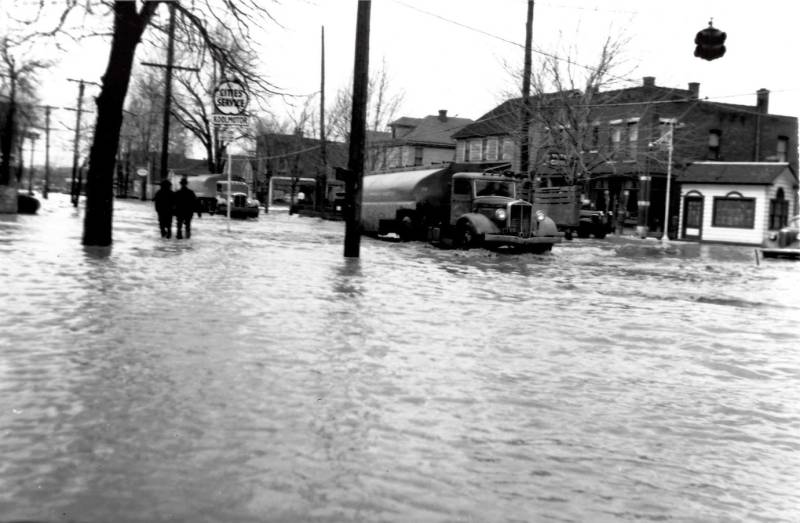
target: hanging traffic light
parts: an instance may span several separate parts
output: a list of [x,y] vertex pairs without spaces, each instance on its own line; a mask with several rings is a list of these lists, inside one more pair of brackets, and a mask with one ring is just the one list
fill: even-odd
[[709,26],[698,32],[695,38],[696,47],[694,52],[694,56],[710,61],[718,58],[724,55],[726,51],[724,44],[726,37],[726,33],[717,29],[712,26],[712,21],[709,21]]

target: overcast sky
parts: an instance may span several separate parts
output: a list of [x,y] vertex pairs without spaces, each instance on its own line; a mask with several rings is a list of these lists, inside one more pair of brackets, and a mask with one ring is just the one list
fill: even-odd
[[[565,57],[573,45],[578,63],[595,64],[600,44],[609,34],[630,39],[624,50],[625,65],[616,72],[628,80],[623,85],[640,84],[642,76],[654,76],[658,85],[685,88],[689,82],[700,82],[700,95],[716,101],[754,105],[756,89],[770,89],[770,112],[800,117],[800,70],[795,61],[797,23],[800,18],[800,3],[795,0],[766,0],[759,2],[736,0],[672,0],[668,2],[643,2],[639,0],[536,0],[534,15],[533,42],[536,49]],[[527,0],[372,0],[370,59],[373,69],[385,60],[394,91],[405,95],[399,116],[421,117],[445,108],[450,115],[476,119],[503,100],[503,94],[515,88],[505,66],[522,67]],[[281,26],[271,24],[258,38],[262,47],[262,67],[269,80],[290,94],[303,95],[319,90],[320,28],[326,26],[326,95],[330,101],[336,90],[352,81],[357,0],[283,0],[269,9]],[[99,82],[107,60],[108,46],[96,38],[65,54],[51,53],[57,67],[42,77],[41,96],[43,104],[74,106],[78,86],[65,80],[76,76]],[[706,26],[711,17],[715,26],[728,33],[726,56],[711,62],[693,57],[695,33]],[[69,132],[54,133],[54,146],[69,152]],[[275,98],[272,109],[279,114],[291,110],[283,99]],[[31,0],[0,0],[21,9],[32,4]],[[71,155],[50,154],[63,160]]]

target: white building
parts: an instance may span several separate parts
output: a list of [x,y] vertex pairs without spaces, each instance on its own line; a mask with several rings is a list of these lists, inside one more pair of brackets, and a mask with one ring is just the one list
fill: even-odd
[[798,179],[788,163],[768,162],[695,162],[677,177],[680,187],[679,238],[687,240],[756,245],[763,245],[771,231],[775,231],[786,225],[790,217],[798,213],[798,203],[797,199]]

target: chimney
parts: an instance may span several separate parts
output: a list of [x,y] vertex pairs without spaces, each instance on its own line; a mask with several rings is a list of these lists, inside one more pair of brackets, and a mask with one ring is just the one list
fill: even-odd
[[689,82],[688,85],[688,89],[690,92],[690,99],[695,100],[699,98],[699,94],[700,84],[697,82]]
[[644,77],[643,78],[643,86],[648,87],[655,87],[655,77],[651,76],[646,76]]
[[769,90],[762,88],[757,91],[757,104],[756,106],[759,113],[764,114],[768,114],[769,96]]
[[447,111],[446,109],[444,110],[439,110],[439,115],[438,117],[439,121],[444,122],[448,121],[447,120]]

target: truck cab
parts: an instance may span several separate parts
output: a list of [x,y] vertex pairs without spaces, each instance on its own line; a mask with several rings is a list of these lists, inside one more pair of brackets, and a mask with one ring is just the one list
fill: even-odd
[[553,244],[560,242],[563,235],[557,231],[555,224],[541,212],[535,213],[533,205],[519,198],[517,194],[517,180],[507,176],[470,172],[462,172],[453,174],[451,185],[450,212],[447,234],[451,238],[454,245],[464,248],[476,246],[499,247],[520,247],[539,252],[550,250]]
[[246,182],[233,180],[229,182],[226,180],[218,180],[216,184],[217,199],[216,212],[219,214],[227,214],[228,204],[230,199],[230,207],[231,217],[243,218],[252,217],[258,217],[260,209],[258,200],[254,199],[251,195],[249,186]]

